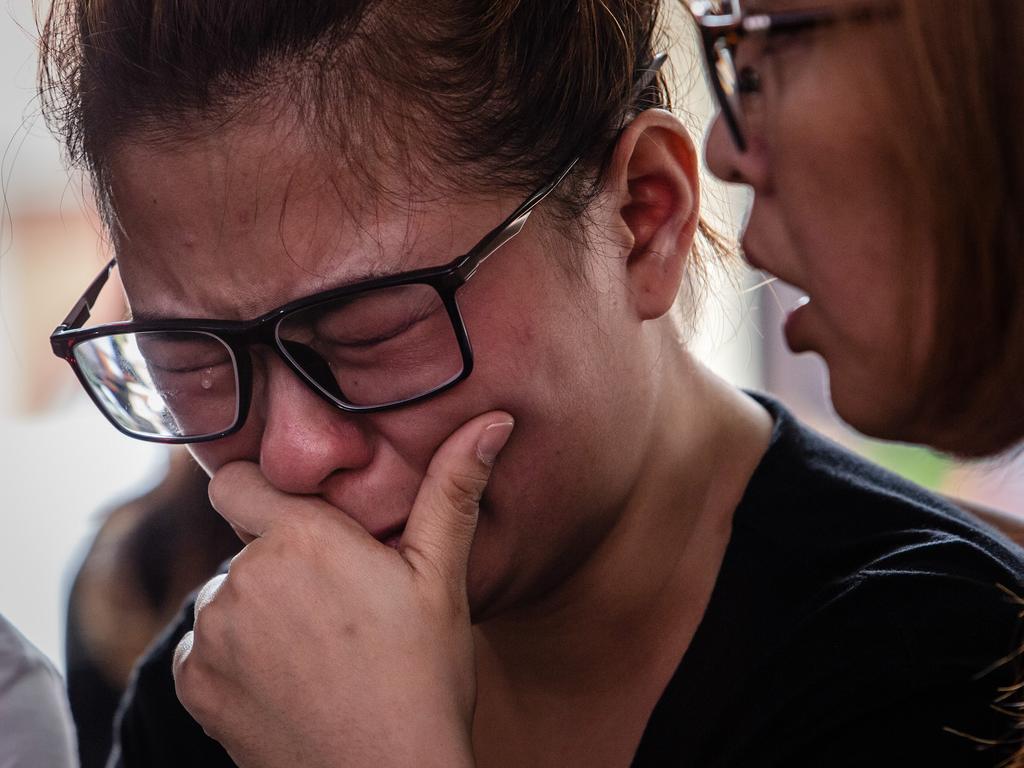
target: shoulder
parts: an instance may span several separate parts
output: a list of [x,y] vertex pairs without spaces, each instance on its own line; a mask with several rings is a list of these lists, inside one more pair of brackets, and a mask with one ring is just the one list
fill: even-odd
[[53,766],[70,766],[74,764],[75,742],[67,703],[61,678],[47,658],[14,628],[7,620],[0,616],[0,731],[4,736],[0,741],[0,764],[17,768],[42,765]]
[[27,640],[4,616],[0,614],[0,689],[5,690],[23,680],[34,680],[45,686],[51,686],[55,683],[59,685],[59,676],[46,657]]
[[1024,595],[1024,553],[1015,545],[982,522],[927,491],[849,453],[801,425],[776,405],[776,437],[737,514],[731,566],[757,570],[762,600],[766,583],[775,593],[771,614],[779,617],[779,646],[792,646],[803,634],[821,644],[831,635],[834,642],[855,645],[847,655],[867,654],[872,647],[903,654],[904,670],[926,663],[931,668],[941,660],[970,665],[964,651],[973,648],[979,664],[974,673],[1010,651],[1017,630],[1020,605],[1013,595]]
[[759,397],[775,418],[775,430],[770,448],[751,481],[736,516],[736,530],[745,543],[787,556],[785,563],[803,577],[816,570],[823,578],[854,579],[894,576],[905,571],[931,584],[944,573],[955,579],[970,579],[999,584],[1018,593],[1024,591],[1024,551],[989,525],[930,492],[846,450],[796,421],[782,406],[767,398]]
[[[807,765],[900,764],[923,764],[924,755],[957,755],[954,761],[930,764],[993,765],[998,762],[978,751],[979,740],[1001,742],[1012,729],[1012,721],[992,706],[1021,678],[1014,654],[1022,636],[1020,595],[1024,595],[1024,566],[1020,550],[991,528],[939,498],[846,451],[797,423],[775,404],[776,436],[738,513],[733,551],[722,575],[756,639],[743,646],[745,672],[729,709],[759,735],[760,748],[777,747],[785,765],[800,765],[799,748],[815,756]],[[900,752],[900,745],[914,744],[912,752]],[[894,762],[877,762],[884,753]]]
[[1007,748],[1014,740],[1015,719],[998,706],[1022,679],[1017,649],[1021,637],[1020,602],[992,583],[968,577],[952,577],[946,568],[935,569],[908,561],[904,567],[863,572],[809,601],[792,625],[770,638],[754,657],[730,706],[730,721],[745,723],[745,739],[734,739],[736,766],[756,756],[762,765],[810,766],[909,765],[994,766],[1007,756]]

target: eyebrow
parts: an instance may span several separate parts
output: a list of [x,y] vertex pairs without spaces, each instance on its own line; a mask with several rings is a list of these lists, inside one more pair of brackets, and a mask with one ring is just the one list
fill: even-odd
[[[391,271],[380,267],[376,267],[359,272],[342,282],[316,290],[304,296],[311,296],[322,293],[354,286],[367,281],[378,279],[401,273],[408,270]],[[218,318],[189,315],[185,315],[177,317],[169,317],[163,314],[152,312],[145,309],[138,310],[130,309],[127,320],[139,322],[157,322],[167,320],[196,319],[220,320]],[[305,297],[299,296],[267,309],[268,311]],[[257,316],[242,318],[240,322],[245,322],[265,314],[260,312]]]

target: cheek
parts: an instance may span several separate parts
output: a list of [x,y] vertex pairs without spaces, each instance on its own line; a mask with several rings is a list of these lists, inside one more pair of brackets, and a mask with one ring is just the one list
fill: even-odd
[[[776,131],[773,163],[779,237],[784,240],[792,262],[793,278],[819,306],[817,311],[833,320],[834,330],[852,344],[895,344],[906,334],[908,297],[905,287],[916,279],[913,268],[916,236],[911,232],[912,220],[900,195],[894,157],[878,127],[879,105],[872,100],[833,95],[818,83],[813,88],[800,82],[787,108],[791,113],[799,101],[806,114],[801,120],[789,120]],[[840,81],[834,84],[840,93],[855,93],[858,83]]]
[[245,461],[258,462],[260,453],[260,440],[262,432],[261,421],[251,412],[243,428],[236,434],[212,442],[189,445],[188,450],[199,465],[211,476],[221,467],[233,461]]
[[808,162],[790,177],[780,179],[779,198],[785,202],[784,235],[792,254],[796,281],[811,298],[830,335],[867,361],[887,356],[903,364],[923,359],[929,338],[933,312],[934,279],[922,233],[913,231],[913,221],[892,194],[898,187],[887,168],[876,163],[876,153],[832,151],[829,164]]

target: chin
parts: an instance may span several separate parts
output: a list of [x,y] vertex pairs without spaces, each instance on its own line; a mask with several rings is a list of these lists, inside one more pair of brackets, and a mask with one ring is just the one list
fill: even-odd
[[536,586],[525,581],[522,567],[516,568],[507,559],[493,556],[494,552],[488,553],[484,547],[475,547],[470,561],[466,587],[471,620],[474,625],[488,621],[508,612],[528,606],[538,597]]
[[492,618],[502,612],[502,601],[500,596],[503,591],[493,580],[487,578],[489,574],[482,570],[482,566],[471,560],[470,569],[467,579],[467,595],[470,611],[471,622],[475,625]]
[[915,426],[915,415],[920,408],[906,381],[888,380],[884,377],[870,378],[862,376],[854,380],[845,379],[829,365],[829,384],[832,403],[837,414],[842,420],[862,434],[878,439],[898,441],[914,441],[919,439]]
[[466,587],[472,623],[476,624],[494,618],[516,602],[517,578],[521,579],[523,567],[515,567],[511,553],[512,544],[500,536],[500,527],[489,524],[491,520],[482,511],[480,521],[469,560]]

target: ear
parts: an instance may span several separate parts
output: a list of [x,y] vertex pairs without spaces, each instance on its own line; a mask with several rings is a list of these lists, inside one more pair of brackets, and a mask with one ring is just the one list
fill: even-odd
[[680,286],[699,220],[699,190],[697,153],[687,131],[678,118],[664,110],[652,109],[640,113],[622,132],[614,150],[609,171],[608,188],[614,196],[621,230],[626,234],[625,245],[629,251],[625,266],[632,299],[638,317],[643,320],[661,317],[671,309]]

